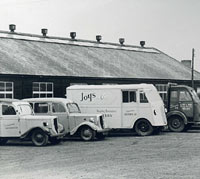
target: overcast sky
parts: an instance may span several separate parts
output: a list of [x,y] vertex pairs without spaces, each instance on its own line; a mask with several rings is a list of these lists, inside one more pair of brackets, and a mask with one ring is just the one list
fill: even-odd
[[192,58],[192,48],[195,48],[195,69],[200,71],[200,19],[200,0],[0,0],[0,30],[8,30],[9,24],[13,23],[17,25],[17,32],[40,34],[41,32],[41,28],[49,28],[48,35],[65,37],[69,37],[69,33],[74,30],[77,34],[77,38],[81,39],[94,40],[96,35],[102,35],[102,41],[109,42],[117,42],[120,37],[125,38],[125,43],[132,45],[139,45],[139,41],[145,40],[148,47],[155,47],[180,61],[180,60]]

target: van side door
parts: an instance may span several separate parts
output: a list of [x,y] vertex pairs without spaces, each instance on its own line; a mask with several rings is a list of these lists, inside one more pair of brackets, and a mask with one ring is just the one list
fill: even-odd
[[14,106],[13,106],[10,104],[2,104],[1,107],[2,111],[1,118],[1,137],[19,137],[21,135],[20,126],[20,119],[15,110]]
[[66,108],[65,104],[57,102],[52,102],[51,107],[52,115],[54,115],[58,117],[59,124],[60,122],[63,126],[65,130],[65,133],[68,133],[70,130],[69,115],[66,109]]
[[180,111],[184,113],[187,117],[192,118],[193,116],[193,100],[191,95],[187,89],[181,88],[179,90],[179,100],[178,107]]
[[138,111],[137,95],[137,91],[135,90],[123,90],[122,93],[122,125],[120,125],[124,128],[132,128],[135,120],[137,119]]

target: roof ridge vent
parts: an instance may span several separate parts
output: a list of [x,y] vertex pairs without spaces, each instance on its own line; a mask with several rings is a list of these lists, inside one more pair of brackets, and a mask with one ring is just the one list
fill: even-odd
[[140,41],[141,48],[142,47],[144,47],[145,43],[145,41]]
[[41,32],[44,37],[46,37],[48,32],[48,29],[44,28],[40,30],[42,31]]
[[76,36],[76,32],[70,32],[70,36],[72,40],[74,40]]
[[119,38],[119,42],[122,46],[124,44],[125,40],[124,38]]
[[102,40],[102,36],[100,35],[96,35],[96,39],[98,43],[99,42]]
[[14,24],[10,24],[9,27],[10,32],[14,33],[14,32],[16,29],[16,25]]

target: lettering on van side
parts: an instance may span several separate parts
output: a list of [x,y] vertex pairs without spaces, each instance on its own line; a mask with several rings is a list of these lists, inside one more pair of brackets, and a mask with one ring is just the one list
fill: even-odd
[[93,93],[87,94],[81,93],[81,100],[79,101],[89,101],[87,100],[92,101],[95,97],[96,99],[96,95]]

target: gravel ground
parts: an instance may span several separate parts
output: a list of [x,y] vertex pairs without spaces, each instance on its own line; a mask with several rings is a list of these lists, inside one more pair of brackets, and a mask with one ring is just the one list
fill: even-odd
[[116,135],[107,137],[105,140],[101,141],[85,142],[75,139],[65,139],[60,145],[49,145],[45,147],[35,147],[30,143],[10,141],[5,145],[0,147],[0,179],[7,179],[75,179],[123,179],[127,178],[142,179],[196,179],[200,179],[200,130],[192,130],[185,133],[176,133],[164,132],[159,135],[155,135],[146,137],[139,137],[132,135]]

